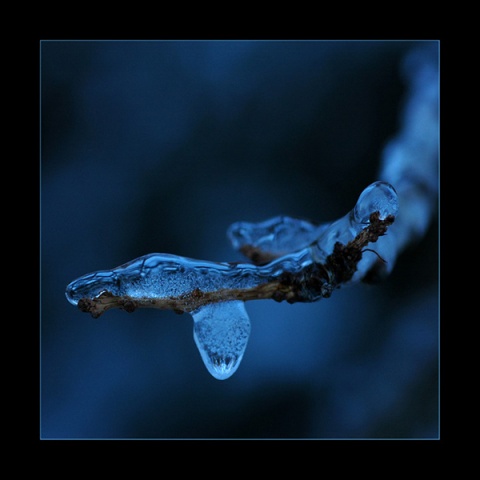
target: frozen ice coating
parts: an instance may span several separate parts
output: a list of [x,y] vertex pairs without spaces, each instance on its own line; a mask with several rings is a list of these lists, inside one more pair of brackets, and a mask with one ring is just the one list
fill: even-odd
[[345,244],[354,239],[370,222],[370,214],[378,211],[382,220],[389,215],[397,216],[398,204],[397,195],[393,186],[386,182],[378,181],[373,183],[363,190],[354,209],[346,215],[335,222],[316,225],[304,220],[283,216],[277,216],[259,223],[241,222],[236,222],[229,227],[227,234],[234,248],[239,249],[245,246],[251,246],[272,254],[282,254],[307,248],[311,246],[315,261],[322,263],[332,251],[335,243],[340,242]]
[[[361,194],[354,208],[345,216],[330,224],[314,225],[306,221],[283,216],[258,223],[237,222],[230,227],[228,234],[234,246],[251,245],[271,253],[288,252],[261,267],[248,263],[232,263],[197,260],[170,254],[154,253],[140,257],[110,270],[103,270],[87,274],[70,283],[66,289],[66,296],[69,302],[75,305],[83,298],[94,300],[106,292],[116,297],[128,297],[132,299],[155,299],[178,298],[196,291],[206,292],[249,289],[276,280],[285,272],[298,273],[314,262],[323,263],[332,252],[336,242],[346,244],[355,238],[370,222],[370,215],[378,211],[382,219],[397,214],[398,206],[396,193],[393,187],[385,182],[375,182],[367,187]],[[216,379],[225,380],[235,373],[243,357],[249,338],[251,325],[243,300],[230,300],[204,304],[192,311],[186,310],[192,315],[194,323],[193,337],[207,370]],[[364,265],[369,266],[373,261],[371,257]],[[311,301],[322,297],[317,295]]]
[[391,215],[396,216],[399,208],[398,204],[397,195],[394,188],[388,183],[382,181],[378,181],[371,184],[362,191],[354,208],[343,217],[327,226],[320,234],[317,240],[312,246],[312,252],[315,262],[324,262],[327,257],[332,251],[336,242],[346,244],[354,239],[370,222],[370,215],[376,212],[380,212],[380,219],[384,220],[387,216]]
[[303,248],[311,244],[328,225],[315,225],[305,220],[293,218],[286,216],[278,216],[261,222],[256,223],[246,222],[237,222],[231,225],[227,231],[227,235],[231,242],[234,249],[238,250],[247,245],[255,247],[272,254],[282,254]]
[[197,260],[170,254],[155,253],[143,256],[110,270],[99,271],[84,275],[70,283],[66,289],[66,296],[69,302],[76,306],[81,298],[93,299],[107,291],[115,296],[128,296],[132,298],[161,298],[176,297],[190,293],[197,288],[204,292],[210,292],[222,289],[248,289],[270,281],[284,271],[296,272],[312,261],[307,251],[299,251],[281,258],[262,267],[257,267],[251,264],[235,264]]
[[[354,209],[342,218],[330,224],[315,226],[307,222],[286,217],[276,217],[261,224],[251,224],[248,228],[244,226],[235,231],[242,231],[243,238],[252,238],[258,243],[268,244],[268,248],[275,249],[308,245],[278,258],[263,266],[257,266],[247,263],[236,264],[198,260],[170,254],[154,253],[143,256],[110,270],[99,271],[87,274],[71,282],[66,289],[66,296],[69,302],[76,305],[81,298],[95,299],[106,291],[117,297],[128,296],[135,299],[144,298],[156,299],[181,296],[190,293],[197,288],[204,292],[210,292],[222,289],[248,289],[270,281],[286,271],[296,273],[312,262],[323,262],[332,251],[336,242],[345,244],[354,239],[367,224],[370,214],[376,211],[380,211],[381,216],[396,215],[398,208],[395,191],[392,186],[384,182],[375,182],[363,191]],[[299,232],[298,244],[294,239],[294,232]]]
[[171,254],[153,253],[138,258],[111,270],[100,271],[85,275],[70,283],[66,291],[67,299],[73,304],[77,304],[82,297],[95,298],[103,292],[107,291],[116,296],[129,296],[133,298],[161,298],[174,297],[188,293],[198,287],[205,292],[212,291],[222,288],[248,288],[258,283],[257,276],[254,267],[248,264],[239,269],[230,264],[196,260]]
[[242,359],[249,339],[251,327],[249,317],[245,309],[244,301],[230,301],[218,303],[208,304],[192,312],[194,323],[193,336],[203,361],[210,374],[218,380],[225,380],[235,373]]
[[85,275],[67,285],[66,292],[66,299],[73,305],[77,305],[79,300],[84,297],[91,298],[96,298],[104,292],[107,291],[111,291],[118,288],[117,276],[114,271],[100,271],[88,274]]
[[[239,222],[231,227],[228,233],[234,245],[241,246],[243,242],[250,242],[265,251],[276,252],[288,250],[288,252],[261,266],[248,263],[232,263],[197,260],[170,254],[154,253],[140,257],[110,270],[103,270],[87,274],[70,283],[66,289],[66,297],[70,303],[78,306],[80,299],[95,300],[105,294],[129,300],[182,299],[195,292],[206,293],[224,290],[247,290],[276,281],[287,272],[292,274],[304,272],[305,268],[316,262],[323,263],[332,252],[336,242],[346,244],[355,238],[369,223],[370,214],[378,211],[383,219],[389,215],[396,215],[398,207],[395,190],[386,182],[375,182],[363,191],[355,207],[347,215],[332,223],[317,226],[305,221],[286,217],[276,217],[258,224]],[[220,380],[226,379],[235,373],[243,357],[250,333],[250,322],[243,300],[217,300],[212,302],[189,307],[184,304],[181,310],[191,313],[194,323],[194,339],[204,363],[211,375]],[[315,301],[322,297],[315,289],[315,294],[309,295],[307,291],[302,292],[301,298]]]
[[380,215],[380,219],[384,220],[387,216],[391,215],[396,216],[398,211],[398,201],[396,192],[392,185],[382,181],[378,181],[373,183],[363,190],[354,208],[354,212],[355,222],[365,225],[370,223],[370,215],[373,213],[378,211]]

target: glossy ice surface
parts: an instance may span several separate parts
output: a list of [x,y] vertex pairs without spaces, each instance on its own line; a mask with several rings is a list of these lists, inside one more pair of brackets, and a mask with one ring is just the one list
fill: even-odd
[[194,324],[194,339],[206,367],[212,376],[219,380],[225,380],[235,373],[243,357],[250,334],[251,327],[249,317],[245,309],[244,302],[240,301],[230,301],[205,305],[192,313]]
[[[379,211],[381,218],[397,214],[398,208],[396,192],[390,184],[383,182],[374,182],[363,191],[354,208],[346,215],[333,223],[316,226],[305,221],[286,217],[278,217],[259,223],[238,222],[230,227],[228,234],[235,248],[240,248],[245,245],[252,245],[270,253],[287,252],[266,265],[258,266],[248,263],[234,264],[199,260],[163,253],[154,253],[140,257],[113,269],[99,271],[84,275],[68,285],[66,291],[67,300],[75,306],[81,298],[95,299],[106,291],[117,297],[128,296],[135,299],[147,298],[156,299],[179,297],[198,289],[204,292],[212,292],[224,289],[248,289],[272,281],[284,272],[297,273],[314,262],[323,262],[332,251],[336,242],[346,243],[354,239],[369,223],[370,214]],[[250,323],[243,301],[229,301],[204,305],[191,313],[194,321],[194,339],[208,371],[217,379],[228,379],[237,369],[245,351],[250,332]],[[312,296],[312,302],[321,297]]]

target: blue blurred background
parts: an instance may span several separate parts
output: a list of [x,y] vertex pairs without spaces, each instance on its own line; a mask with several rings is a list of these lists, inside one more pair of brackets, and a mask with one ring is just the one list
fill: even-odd
[[243,260],[227,242],[226,230],[235,220],[260,221],[282,214],[323,222],[332,221],[350,211],[362,190],[376,178],[383,146],[398,130],[406,86],[401,74],[402,58],[422,41],[43,41],[40,46],[41,88],[41,319],[40,434],[42,439],[321,438],[437,438],[439,434],[438,329],[438,222],[436,217],[424,238],[404,251],[388,280],[376,286],[360,284],[335,291],[331,298],[312,304],[279,304],[272,301],[247,302],[253,330],[242,364],[230,380],[217,381],[206,371],[194,342],[192,317],[167,311],[139,310],[130,314],[115,309],[95,320],[66,302],[65,285],[85,273],[114,267],[147,253],[160,252],[216,261]]

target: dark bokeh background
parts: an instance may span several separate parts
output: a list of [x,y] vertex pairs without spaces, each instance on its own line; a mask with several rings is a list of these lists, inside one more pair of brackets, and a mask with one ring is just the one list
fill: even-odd
[[363,188],[375,180],[383,145],[397,132],[405,87],[400,71],[402,57],[419,42],[187,41],[132,42],[42,41],[40,50],[41,86],[41,439],[164,438],[435,438],[439,435],[438,408],[438,223],[435,218],[425,238],[404,252],[389,279],[377,286],[356,285],[336,291],[330,299],[307,305],[278,304],[272,301],[247,302],[253,330],[242,364],[233,377],[221,382],[208,375],[193,341],[191,316],[153,310],[111,311],[94,320],[68,303],[63,292],[68,282],[93,270],[112,268],[147,253],[164,252],[202,259],[228,261],[242,259],[231,248],[224,232],[236,220],[261,221],[281,213],[326,223],[349,212]]

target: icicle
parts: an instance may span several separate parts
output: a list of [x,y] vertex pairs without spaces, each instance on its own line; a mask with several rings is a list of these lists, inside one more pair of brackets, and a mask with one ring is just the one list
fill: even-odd
[[211,375],[218,380],[224,380],[232,376],[238,368],[244,354],[250,334],[251,327],[249,318],[242,300],[225,302],[209,304],[191,312],[194,322],[194,339],[206,367]]

